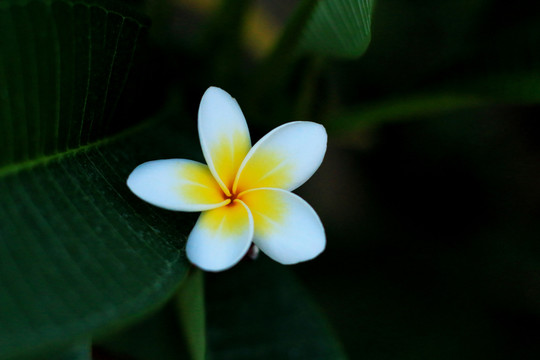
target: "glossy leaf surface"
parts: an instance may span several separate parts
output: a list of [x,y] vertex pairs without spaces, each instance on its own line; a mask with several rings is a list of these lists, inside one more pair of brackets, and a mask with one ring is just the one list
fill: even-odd
[[[131,126],[132,121],[115,112],[128,78],[140,36],[147,28],[147,20],[122,7],[105,2],[7,1],[0,3],[0,141],[0,286],[0,359],[63,347],[142,312],[163,302],[179,284],[188,267],[183,252],[183,236],[191,226],[191,221],[172,213],[163,213],[144,204],[130,193],[125,184],[126,177],[138,163],[163,155],[168,147],[175,155],[182,151],[181,133],[154,127],[154,122],[137,129]],[[161,140],[165,133],[169,142]],[[122,135],[110,136],[122,130]]]
[[207,317],[208,345],[211,358],[216,360],[271,359],[347,359],[325,319],[306,292],[286,268],[265,258],[252,262],[241,263],[234,268],[224,273],[207,275]]
[[315,7],[301,39],[300,45],[303,49],[313,53],[337,57],[354,58],[361,56],[368,47],[371,37],[371,18],[374,4],[374,0],[320,0]]

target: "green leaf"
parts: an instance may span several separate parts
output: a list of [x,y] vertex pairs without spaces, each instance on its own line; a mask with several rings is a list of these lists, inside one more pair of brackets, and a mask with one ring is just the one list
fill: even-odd
[[54,350],[48,351],[38,356],[30,356],[18,357],[13,360],[92,360],[91,342],[87,338],[86,340],[77,342],[69,346]]
[[185,156],[185,143],[179,130],[153,121],[133,128],[132,120],[117,113],[116,108],[127,82],[139,39],[147,26],[147,20],[119,6],[100,1],[25,1],[13,0],[0,3],[0,157],[0,332],[0,359],[38,354],[70,345],[74,342],[123,323],[163,303],[179,285],[189,267],[183,252],[185,235],[192,227],[193,217],[159,210],[147,205],[130,193],[125,184],[126,178],[133,168],[143,162],[156,158]]
[[[243,263],[230,270],[220,274],[203,273],[198,269],[183,283],[176,299],[151,317],[122,333],[111,336],[100,342],[99,346],[112,354],[127,355],[137,360],[156,359],[176,359],[185,357],[187,343],[192,359],[283,359],[288,358],[338,360],[346,357],[324,318],[309,296],[292,275],[280,265],[263,259],[255,263]],[[207,277],[206,326],[204,331],[204,311],[202,311],[203,275]],[[200,335],[206,331],[207,339]],[[179,322],[174,321],[178,316]]]
[[[297,107],[294,115],[301,116],[308,115],[319,74],[323,69],[326,56],[348,58],[360,57],[367,49],[371,36],[371,19],[374,0],[301,0],[288,20],[283,32],[271,52],[261,63],[249,79],[256,79],[247,88],[245,96],[245,112],[256,122],[268,124],[280,119],[299,120],[291,117],[290,107]],[[298,78],[303,84],[298,97]],[[306,54],[314,55],[304,63]]]
[[371,37],[371,20],[374,3],[374,0],[321,0],[317,4],[305,29],[300,42],[300,48],[308,52],[335,57],[356,58],[360,56],[367,50]]
[[[538,6],[525,12],[519,4],[488,1],[444,0],[430,2],[404,1],[378,2],[374,25],[377,37],[363,58],[361,64],[342,64],[334,73],[339,75],[333,81],[339,81],[341,89],[357,89],[353,91],[340,91],[341,99],[353,105],[390,94],[394,98],[434,92],[439,93],[445,92],[463,96],[474,96],[496,104],[505,103],[518,104],[539,102],[538,76],[540,67],[540,53],[534,45],[540,38],[540,29],[535,15],[538,11]],[[505,14],[505,26],[501,26],[501,13]],[[359,98],[353,94],[362,94]]]
[[337,360],[346,358],[340,346],[322,315],[309,296],[294,277],[282,265],[271,262],[267,259],[261,259],[255,262],[241,263],[232,269],[220,274],[207,274],[207,318],[208,344],[210,355],[212,360],[273,359],[330,359]]
[[94,353],[108,355],[103,358],[116,358],[117,355],[120,359],[128,358],[135,360],[167,360],[190,359],[189,353],[185,343],[182,337],[182,332],[178,323],[176,313],[176,307],[173,300],[161,309],[147,318],[119,332],[108,334],[108,336],[97,340]]
[[122,128],[118,126],[121,122],[114,118],[114,113],[125,85],[140,36],[146,32],[147,18],[135,17],[129,10],[116,6],[111,8],[94,2],[50,0],[36,1],[13,0],[0,2],[0,84],[0,141],[3,145],[0,155],[0,166],[5,172],[5,165],[12,164],[18,165],[81,146],[102,138]]
[[[142,162],[165,155],[183,157],[179,147],[182,137],[178,131],[162,126],[146,128],[132,135],[126,134],[117,140],[99,144],[58,157],[45,164],[2,176],[0,182],[0,285],[3,290],[0,299],[0,358],[23,351],[32,351],[46,346],[59,344],[115,326],[164,302],[178,286],[189,266],[183,252],[185,236],[192,227],[194,217],[159,210],[145,204],[126,189],[125,180],[132,169]],[[166,148],[176,150],[167,152]]]
[[150,317],[120,332],[108,336],[98,341],[98,351],[125,356],[139,360],[151,360],[155,359],[164,360],[187,359],[204,360],[206,350],[204,300],[204,274],[201,270],[193,269],[188,276],[172,301]]
[[91,351],[91,346],[89,341],[83,342],[85,343],[78,344],[74,346],[70,349],[61,354],[56,358],[59,360],[92,360]]

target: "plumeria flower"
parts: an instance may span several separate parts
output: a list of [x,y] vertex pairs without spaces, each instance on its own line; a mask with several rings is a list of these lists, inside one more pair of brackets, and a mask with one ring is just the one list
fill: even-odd
[[252,147],[246,120],[236,100],[220,88],[210,87],[203,96],[198,113],[198,130],[203,153],[207,165],[186,159],[169,159],[146,162],[134,169],[127,181],[128,187],[140,198],[156,206],[175,211],[202,212],[188,238],[186,250],[189,261],[206,271],[220,271],[230,268],[243,258],[253,242],[263,252],[271,258],[283,264],[293,264],[314,258],[324,250],[326,241],[323,226],[316,213],[308,203],[291,192],[308,180],[321,164],[326,150],[327,136],[323,126],[312,122],[299,121],[287,123],[274,129]]

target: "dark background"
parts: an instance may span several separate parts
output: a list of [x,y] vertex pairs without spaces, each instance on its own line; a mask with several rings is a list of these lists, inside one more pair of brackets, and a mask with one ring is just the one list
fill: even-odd
[[[292,268],[307,286],[330,321],[352,359],[532,359],[540,357],[540,225],[537,218],[540,213],[540,147],[537,140],[540,91],[539,73],[540,6],[499,0],[453,1],[388,0],[376,2],[371,46],[362,58],[350,61],[327,59],[316,81],[313,120],[331,127],[327,157],[318,173],[298,192],[318,211],[327,230],[328,248],[318,259]],[[223,75],[212,67],[214,49],[200,48],[193,52],[193,43],[202,36],[200,30],[210,17],[175,3],[164,4],[144,3],[153,15],[154,27],[149,44],[155,55],[148,60],[154,65],[153,81],[175,88],[186,97],[185,105],[194,122],[185,126],[195,130],[196,109],[201,92],[209,85],[221,86],[243,103],[242,83]],[[358,116],[358,125],[341,133],[337,114],[392,99],[405,100],[415,95],[450,94],[478,99],[477,106],[451,107],[425,115],[421,110],[405,116],[388,116],[369,127],[362,125],[362,112]],[[244,110],[255,138],[270,129],[272,120],[281,123],[288,119],[270,119],[265,123],[256,109]],[[261,3],[278,22],[286,18],[291,6]],[[246,52],[241,63],[248,70],[255,61]],[[292,76],[290,87],[292,93],[300,79]],[[259,119],[255,126],[249,118]]]
[[[347,85],[342,91],[344,102],[351,103],[449,89],[456,93],[473,93],[490,100],[484,107],[440,112],[431,116],[410,116],[407,122],[387,123],[360,133],[355,142],[340,143],[341,138],[331,138],[327,159],[320,171],[305,190],[305,195],[322,216],[328,232],[328,250],[316,261],[296,268],[329,316],[352,359],[532,359],[540,357],[540,228],[539,223],[540,187],[539,108],[532,103],[520,103],[514,87],[520,80],[518,74],[538,75],[538,40],[540,10],[502,1],[378,1],[375,12],[372,45],[361,60],[339,65],[336,71]],[[495,74],[508,74],[508,80],[487,82]],[[531,96],[539,96],[538,88],[520,89]],[[479,82],[472,91],[471,82]]]

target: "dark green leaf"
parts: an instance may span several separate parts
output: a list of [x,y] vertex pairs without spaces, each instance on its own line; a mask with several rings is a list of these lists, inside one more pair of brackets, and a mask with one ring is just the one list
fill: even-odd
[[340,345],[333,335],[326,321],[306,292],[283,266],[265,259],[261,259],[256,262],[243,263],[226,272],[218,274],[207,274],[207,296],[208,346],[212,360],[273,359],[287,359],[336,360],[345,358]]
[[[371,18],[374,0],[320,0],[301,0],[289,19],[281,36],[270,54],[260,65],[252,79],[256,79],[247,90],[246,99],[246,111],[256,121],[268,123],[291,116],[290,107],[297,107],[296,115],[307,115],[318,77],[323,67],[325,56],[352,58],[361,56],[368,47],[371,36]],[[300,56],[306,53],[314,55],[314,60],[307,60],[313,65],[307,65]],[[298,78],[304,79],[302,89],[298,90]]]
[[85,342],[81,343],[74,346],[70,349],[61,354],[56,358],[59,360],[91,360],[92,358],[90,340]]
[[355,58],[361,56],[366,50],[369,44],[371,37],[371,18],[374,4],[374,0],[322,0],[317,3],[301,39],[300,46],[302,49],[313,53],[337,57]]
[[[193,218],[152,208],[133,196],[126,187],[125,181],[132,168],[145,161],[166,156],[182,157],[183,150],[181,133],[150,121],[141,127],[127,129],[131,123],[115,112],[131,66],[138,41],[146,26],[146,20],[118,6],[99,1],[13,1],[0,2],[0,162],[0,359],[30,355],[63,347],[145,312],[165,301],[178,286],[189,266],[182,251],[184,235],[191,227]],[[119,136],[110,135],[124,129]]]
[[14,1],[0,2],[0,81],[2,85],[0,93],[0,141],[3,145],[0,155],[0,171],[6,171],[6,164],[15,166],[84,145],[109,135],[112,129],[118,130],[114,112],[127,79],[139,38],[146,28],[146,20],[118,13],[116,8],[111,9],[93,2],[88,4],[81,1]]
[[165,306],[157,312],[140,322],[128,328],[98,340],[95,349],[95,353],[113,356],[118,356],[122,359],[125,357],[135,360],[171,360],[190,359],[189,352],[183,339],[182,335],[182,331],[177,320],[176,307],[172,300]]
[[113,354],[128,356],[133,359],[142,360],[152,360],[156,359],[163,360],[185,359],[204,360],[206,351],[205,336],[204,291],[203,287],[204,275],[201,270],[194,269],[183,283],[175,298],[159,311],[143,321],[121,332],[110,335],[98,341],[97,351]]
[[[142,312],[163,302],[179,284],[188,267],[183,251],[183,239],[192,226],[192,218],[160,210],[147,205],[130,193],[125,184],[125,180],[132,169],[144,161],[176,152],[181,158],[181,134],[165,128],[148,127],[134,135],[57,157],[45,164],[3,175],[0,179],[0,192],[2,199],[0,208],[0,285],[3,290],[0,299],[0,357],[56,343],[60,343],[101,330]],[[175,150],[166,153],[166,148]]]
[[18,357],[12,360],[92,360],[91,344],[90,340],[87,339],[83,341],[79,341],[75,343],[70,346],[66,346],[59,349],[53,350],[48,351],[40,355],[36,356],[30,356]]

